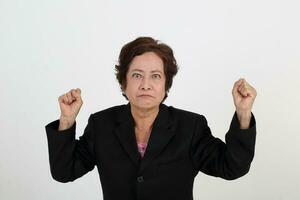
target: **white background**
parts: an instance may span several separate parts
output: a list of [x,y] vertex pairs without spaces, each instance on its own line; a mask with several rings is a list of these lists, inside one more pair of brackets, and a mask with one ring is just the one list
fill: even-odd
[[223,140],[228,129],[234,110],[231,90],[235,81],[243,77],[256,88],[258,94],[253,109],[257,122],[257,133],[256,154],[249,173],[245,176],[234,181],[227,181],[199,173],[195,180],[194,189],[194,199],[263,200],[295,200],[300,198],[300,144],[299,127],[300,111],[299,107],[300,43],[300,1],[284,0],[261,0],[243,1],[239,0],[183,1],[146,1],[54,0],[50,1],[36,0],[0,0],[0,126],[1,130],[0,151],[0,199],[6,200],[23,199],[33,200],[48,199],[102,199],[102,190],[96,169],[74,182],[65,184],[54,181],[50,174],[45,125],[59,117],[58,96],[74,88],[81,87],[84,104],[77,119],[77,137],[82,134],[90,114],[111,106],[127,103],[121,94],[114,72],[114,66],[117,62],[119,51],[123,45],[139,36],[151,36],[170,45],[173,49],[180,68],[165,104],[205,115],[213,134]]

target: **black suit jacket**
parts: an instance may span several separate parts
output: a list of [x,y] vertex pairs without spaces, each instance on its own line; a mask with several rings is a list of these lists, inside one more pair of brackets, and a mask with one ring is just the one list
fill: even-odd
[[193,200],[193,184],[195,176],[200,171],[206,174],[230,180],[243,176],[248,172],[254,155],[256,132],[255,119],[253,113],[252,115],[249,129],[241,129],[235,112],[226,136],[226,143],[212,135],[205,116],[161,104],[159,112],[154,122],[145,155],[142,160],[138,151],[134,130],[134,121],[130,109],[130,104],[112,107],[90,115],[84,134],[76,141],[75,136],[76,122],[71,128],[58,132],[59,120],[54,121],[46,126],[51,174],[54,179],[60,182],[66,182],[73,181],[90,171],[96,166],[100,177],[104,200],[134,200],[138,199],[149,200]]

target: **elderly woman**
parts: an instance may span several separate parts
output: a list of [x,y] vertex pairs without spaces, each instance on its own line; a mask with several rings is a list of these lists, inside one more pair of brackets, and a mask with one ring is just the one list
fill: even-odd
[[83,134],[79,140],[75,139],[76,118],[82,105],[81,93],[80,89],[73,89],[58,98],[61,114],[60,119],[46,125],[51,173],[54,179],[60,182],[66,182],[73,181],[97,167],[102,187],[104,200],[133,200],[137,199],[150,200],[193,200],[193,181],[199,171],[209,175],[229,180],[238,178],[248,173],[254,154],[256,131],[255,117],[251,111],[256,94],[255,89],[247,83],[245,79],[241,79],[235,82],[232,91],[233,98],[236,109],[226,136],[226,143],[212,135],[205,116],[163,104],[172,85],[172,81],[177,72],[177,65],[172,50],[169,46],[149,37],[141,37],[130,42],[123,47],[119,56],[119,62],[116,66],[116,76],[121,88],[122,93],[129,102],[128,104],[116,106],[91,114]]

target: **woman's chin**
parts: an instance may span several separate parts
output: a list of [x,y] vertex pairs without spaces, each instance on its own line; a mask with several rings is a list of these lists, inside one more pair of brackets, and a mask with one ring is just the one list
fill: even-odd
[[140,101],[133,104],[133,105],[138,108],[141,109],[149,109],[157,107],[159,107],[159,104],[149,101]]

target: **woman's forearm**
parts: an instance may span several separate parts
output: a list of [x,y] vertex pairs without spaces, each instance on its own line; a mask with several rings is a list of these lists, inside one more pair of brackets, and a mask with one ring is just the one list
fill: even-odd
[[237,113],[237,117],[239,121],[240,125],[240,128],[243,129],[248,129],[250,125],[251,115],[251,111],[236,111]]

